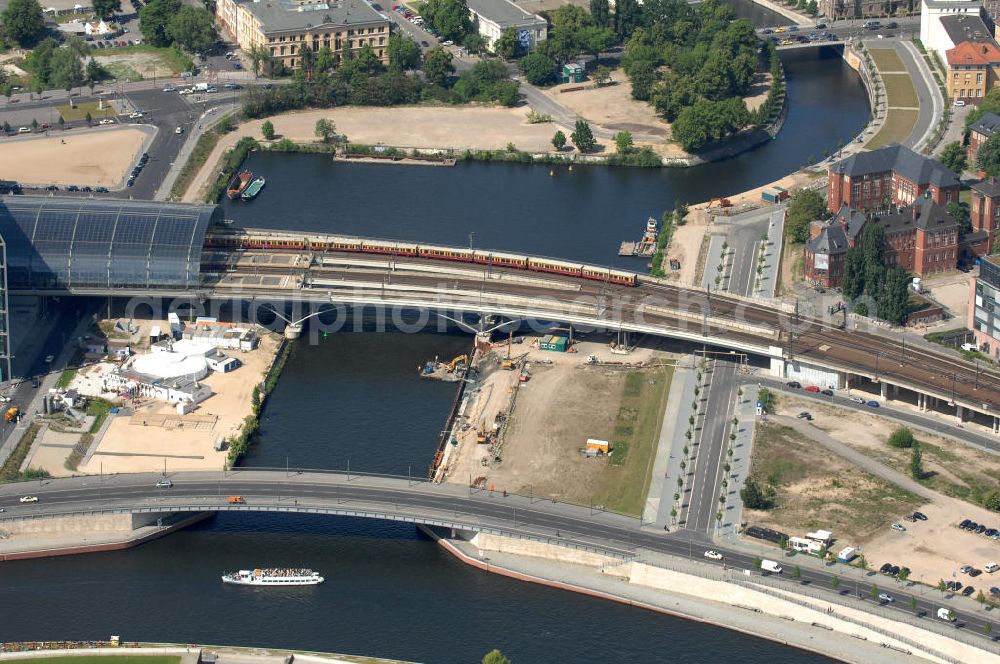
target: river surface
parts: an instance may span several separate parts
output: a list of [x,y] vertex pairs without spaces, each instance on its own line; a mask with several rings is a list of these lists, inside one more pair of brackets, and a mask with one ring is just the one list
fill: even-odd
[[[474,663],[497,646],[518,664],[565,662],[820,662],[829,660],[734,632],[490,575],[462,565],[407,525],[325,517],[230,514],[130,551],[0,564],[0,640],[100,639],[116,633],[129,640],[215,643],[346,652],[430,662]],[[450,168],[343,165],[310,155],[253,155],[248,166],[268,178],[267,190],[251,205],[226,204],[228,215],[242,225],[381,236],[460,244],[495,247],[611,263],[619,241],[639,235],[646,216],[659,215],[678,201],[697,201],[738,192],[773,180],[849,140],[867,120],[868,106],[858,79],[840,60],[814,60],[800,54],[785,59],[789,77],[790,115],[778,139],[738,158],[687,170],[586,168],[566,169],[473,163]],[[298,342],[263,414],[260,435],[245,465],[337,468],[401,474],[426,472],[455,387],[419,380],[416,367],[436,355],[446,360],[467,350],[471,340],[462,334],[342,333]],[[224,587],[217,578],[224,571],[256,565],[312,566],[330,580],[317,588],[260,590]]]

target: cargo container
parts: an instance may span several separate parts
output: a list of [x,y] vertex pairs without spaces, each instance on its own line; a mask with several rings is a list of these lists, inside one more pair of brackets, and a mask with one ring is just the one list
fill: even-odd
[[566,337],[554,335],[547,335],[540,340],[539,349],[558,352],[566,352],[568,348],[568,340]]
[[586,451],[592,451],[602,454],[608,454],[610,451],[610,444],[608,441],[597,439],[588,439],[586,442]]
[[855,548],[848,546],[841,550],[838,555],[838,560],[843,563],[850,563],[858,555]]

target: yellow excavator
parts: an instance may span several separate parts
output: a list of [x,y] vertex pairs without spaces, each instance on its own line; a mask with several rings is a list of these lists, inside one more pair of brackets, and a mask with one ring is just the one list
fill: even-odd
[[447,364],[447,368],[448,372],[453,372],[457,366],[461,363],[468,364],[468,355],[464,354],[454,358],[451,362]]

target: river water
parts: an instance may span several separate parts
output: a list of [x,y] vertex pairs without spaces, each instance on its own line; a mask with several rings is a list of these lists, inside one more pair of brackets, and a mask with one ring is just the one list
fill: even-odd
[[[95,639],[118,633],[127,640],[216,643],[336,651],[432,662],[474,662],[497,646],[518,664],[533,662],[770,662],[791,657],[797,663],[829,660],[741,634],[482,573],[457,562],[406,525],[339,518],[222,514],[196,527],[130,551],[9,563],[0,566],[0,640]],[[468,244],[504,248],[609,263],[620,240],[637,235],[646,216],[659,214],[679,200],[694,201],[733,193],[768,182],[851,139],[868,117],[866,99],[856,76],[840,61],[796,57],[788,61],[790,113],[779,139],[735,159],[687,170],[581,168],[573,170],[490,164],[463,164],[451,169],[333,164],[318,156],[253,154],[249,166],[268,177],[267,191],[250,205],[227,206],[227,213],[242,225],[350,233]],[[245,464],[255,466],[306,466],[397,473],[426,473],[455,386],[419,380],[416,367],[435,355],[446,359],[466,351],[471,340],[462,334],[340,333],[296,344],[281,380],[264,410],[259,439]],[[220,572],[255,565],[310,566],[323,571],[330,581],[317,588],[268,590],[223,587]]]

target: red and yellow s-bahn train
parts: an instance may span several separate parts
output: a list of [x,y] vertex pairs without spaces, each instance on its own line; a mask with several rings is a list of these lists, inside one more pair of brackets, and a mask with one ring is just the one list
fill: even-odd
[[208,231],[204,245],[208,249],[260,249],[278,251],[345,252],[413,257],[479,264],[559,274],[631,286],[636,286],[638,279],[635,273],[609,268],[547,258],[538,258],[512,253],[384,240],[378,240],[341,236],[302,236],[232,229]]

